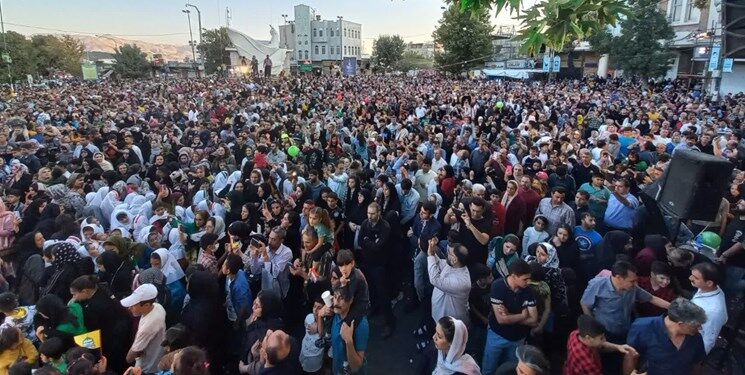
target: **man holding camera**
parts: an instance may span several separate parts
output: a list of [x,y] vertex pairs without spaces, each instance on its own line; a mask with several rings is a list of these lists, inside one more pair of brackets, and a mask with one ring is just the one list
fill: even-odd
[[292,251],[282,243],[287,232],[282,228],[278,226],[272,229],[269,234],[268,241],[264,242],[260,240],[252,240],[250,247],[250,260],[249,262],[251,274],[260,276],[261,280],[261,290],[274,292],[283,299],[286,297],[289,287],[289,265],[292,260]]
[[460,203],[455,207],[451,207],[446,214],[444,220],[446,225],[451,225],[453,230],[458,231],[457,242],[463,244],[468,250],[470,254],[468,264],[479,263],[486,263],[488,251],[488,243],[490,239],[490,235],[491,221],[484,216],[487,209],[487,202],[482,198],[478,197],[474,197],[467,201]]

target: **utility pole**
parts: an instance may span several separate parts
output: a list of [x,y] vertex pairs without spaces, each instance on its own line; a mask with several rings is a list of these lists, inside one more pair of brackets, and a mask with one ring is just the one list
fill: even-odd
[[2,8],[2,4],[1,0],[0,1],[0,27],[2,32],[3,38],[3,59],[6,63],[8,68],[8,79],[10,87],[12,92],[14,91],[14,87],[12,77],[12,70],[11,68],[12,60],[10,56],[8,47],[7,43],[7,39],[4,27],[4,22]]
[[194,5],[187,3],[186,2],[185,7],[191,7],[195,9],[197,13],[198,17],[199,37],[200,38],[199,41],[200,45],[202,42],[202,28],[201,17],[201,13],[198,7]]
[[195,43],[193,39],[193,35],[191,26],[190,17],[190,11],[186,9],[185,9],[181,11],[186,14],[188,23],[190,39],[189,42],[190,47],[191,47],[193,59],[192,64],[194,69],[196,70],[196,58]]

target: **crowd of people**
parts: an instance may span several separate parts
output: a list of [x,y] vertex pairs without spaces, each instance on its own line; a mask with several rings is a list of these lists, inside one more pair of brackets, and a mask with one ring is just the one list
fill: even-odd
[[[72,82],[49,89],[22,88],[4,97],[0,121],[0,277],[0,312],[6,316],[0,328],[0,374],[375,374],[372,362],[386,361],[386,352],[412,352],[408,372],[427,374],[689,374],[698,371],[728,319],[727,300],[745,291],[745,221],[744,172],[735,170],[715,218],[653,226],[648,191],[657,187],[677,152],[702,152],[739,164],[738,148],[745,116],[745,95],[713,97],[686,82],[632,82],[598,79],[539,82],[464,80],[433,75],[416,77],[369,75],[350,77],[305,75],[262,78]],[[367,355],[372,336],[415,336],[414,347],[387,346],[379,356]],[[413,332],[396,324],[404,313],[422,318]],[[100,345],[82,346],[77,337],[100,331]]]

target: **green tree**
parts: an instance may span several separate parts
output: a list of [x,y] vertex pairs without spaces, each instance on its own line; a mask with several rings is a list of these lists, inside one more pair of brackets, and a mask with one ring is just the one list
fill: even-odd
[[435,63],[441,69],[453,73],[461,72],[472,67],[479,66],[493,54],[493,49],[491,35],[493,28],[490,21],[488,12],[481,7],[463,11],[454,4],[443,12],[443,16],[433,34],[434,42],[442,47],[443,51],[435,54]]
[[497,14],[506,11],[517,14],[517,18],[521,21],[520,30],[516,39],[522,42],[522,51],[531,55],[537,55],[544,47],[562,51],[572,40],[582,40],[598,32],[603,32],[608,25],[615,26],[621,16],[629,12],[625,0],[540,0],[536,3],[519,0],[451,0],[460,5],[461,11],[465,12],[477,10],[489,10],[496,9]]
[[398,35],[382,35],[374,40],[372,58],[374,64],[384,70],[388,70],[394,68],[396,64],[400,61],[404,52],[405,46],[404,40]]
[[122,78],[143,78],[148,76],[151,66],[147,59],[145,54],[140,47],[135,44],[127,44],[115,49],[115,55],[116,63],[113,70]]
[[646,79],[663,76],[672,64],[675,54],[668,48],[675,35],[667,19],[658,7],[658,2],[654,0],[635,0],[629,3],[634,9],[626,20],[621,21],[621,35],[613,37],[607,30],[598,34],[589,40],[594,50],[603,53],[609,53],[610,59],[614,66],[623,70],[624,75]]
[[81,62],[84,52],[84,47],[81,42],[68,35],[60,37],[52,35],[34,35],[31,39],[31,44],[35,51],[35,55],[36,71],[44,76],[48,76],[60,70],[77,76],[82,76],[81,66]]
[[225,49],[234,45],[232,43],[228,36],[226,27],[221,27],[221,28],[209,30],[204,30],[202,36],[202,42],[196,47],[204,60],[205,70],[207,74],[212,74],[219,70],[218,68],[224,65],[229,65],[229,54]]
[[[35,52],[30,40],[23,35],[12,31],[7,31],[5,34],[8,50],[2,52],[7,52],[11,60],[10,66],[12,74],[12,78],[14,82],[18,80],[25,80],[27,74],[36,75]],[[8,64],[2,59],[0,59],[0,82],[4,83],[8,83]]]
[[411,70],[424,69],[432,68],[435,65],[433,60],[411,51],[407,51],[402,54],[401,58],[395,66],[396,70],[407,72]]

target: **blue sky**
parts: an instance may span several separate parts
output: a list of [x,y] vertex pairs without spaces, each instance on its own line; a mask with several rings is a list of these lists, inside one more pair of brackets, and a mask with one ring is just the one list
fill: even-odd
[[[181,11],[186,1],[172,0],[67,0],[62,1],[44,0],[7,0],[2,3],[6,29],[26,34],[67,32],[72,33],[109,34],[131,39],[178,44],[187,44],[189,37],[186,17]],[[307,0],[302,2],[314,8],[326,19],[335,19],[338,14],[351,21],[362,23],[365,49],[371,48],[373,39],[381,34],[400,34],[407,41],[422,41],[429,40],[441,14],[443,0]],[[212,28],[225,24],[225,8],[230,7],[232,14],[232,27],[260,39],[268,38],[269,24],[278,25],[283,23],[282,14],[288,14],[292,20],[293,6],[301,2],[285,0],[253,1],[243,0],[190,0],[201,9],[203,27]],[[502,15],[494,24],[511,23],[508,15]],[[196,33],[196,17],[192,17],[192,25]]]

